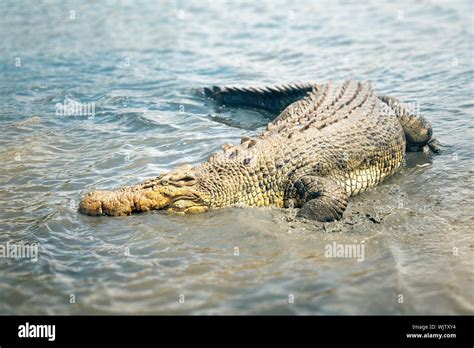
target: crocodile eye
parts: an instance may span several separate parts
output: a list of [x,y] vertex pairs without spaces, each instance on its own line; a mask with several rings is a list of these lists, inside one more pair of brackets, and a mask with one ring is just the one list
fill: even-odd
[[195,177],[191,176],[185,176],[181,178],[180,177],[179,181],[188,182],[194,181],[195,179]]
[[166,186],[169,184],[168,180],[166,179],[162,179],[160,182],[161,185]]
[[251,159],[252,158],[246,158],[243,160],[243,164],[246,165],[250,163]]

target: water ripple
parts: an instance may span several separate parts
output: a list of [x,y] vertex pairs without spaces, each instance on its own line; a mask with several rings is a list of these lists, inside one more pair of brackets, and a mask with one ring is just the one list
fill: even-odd
[[[13,1],[2,7],[0,51],[7,55],[0,63],[0,127],[2,134],[0,141],[0,243],[39,243],[39,260],[0,259],[0,314],[81,314],[154,313],[179,314],[456,314],[473,312],[472,280],[474,163],[473,150],[473,52],[472,3],[468,1],[359,4],[355,2],[281,2],[192,2],[161,4],[140,1],[140,5],[92,3],[35,4],[36,11]],[[117,219],[88,217],[76,213],[80,196],[95,188],[107,189],[132,184],[186,163],[199,164],[226,142],[238,142],[242,134],[256,134],[268,123],[269,115],[235,109],[220,108],[196,94],[196,87],[216,85],[253,85],[347,79],[371,80],[376,90],[418,103],[444,146],[442,154],[429,160],[410,153],[405,168],[386,183],[351,201],[347,220],[323,226],[291,220],[292,210],[234,208],[186,217],[155,212]],[[365,244],[365,261],[327,258],[324,249],[332,243]],[[95,104],[95,116],[86,115],[58,116],[55,107],[67,100]],[[383,217],[379,225],[362,219],[366,214]],[[76,8],[77,19],[68,19],[70,8]],[[404,294],[405,304],[397,303],[397,295]],[[21,66],[15,66],[15,58],[21,58]]]

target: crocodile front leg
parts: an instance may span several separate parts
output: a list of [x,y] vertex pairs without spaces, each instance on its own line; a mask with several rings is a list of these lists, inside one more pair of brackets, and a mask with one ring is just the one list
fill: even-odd
[[348,204],[348,195],[344,189],[331,179],[322,177],[321,176],[303,176],[294,183],[297,195],[297,199],[302,203],[302,207],[296,216],[326,222],[337,220],[341,218]]

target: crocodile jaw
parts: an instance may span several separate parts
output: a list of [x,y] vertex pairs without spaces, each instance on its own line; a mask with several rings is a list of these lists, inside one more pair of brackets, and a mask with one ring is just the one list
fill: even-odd
[[172,212],[183,213],[195,213],[207,211],[208,207],[203,201],[199,192],[192,187],[177,187],[171,186],[157,185],[151,188],[143,189],[128,187],[115,191],[98,191],[92,192],[82,199],[79,205],[79,212],[89,215],[98,215],[119,216],[148,211],[153,210],[165,209]]

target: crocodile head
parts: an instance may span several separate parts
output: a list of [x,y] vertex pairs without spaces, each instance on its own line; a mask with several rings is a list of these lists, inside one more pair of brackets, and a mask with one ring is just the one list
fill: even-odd
[[191,166],[183,166],[171,172],[160,176],[155,179],[149,180],[137,185],[125,187],[115,191],[95,191],[90,193],[80,201],[79,211],[88,215],[104,215],[115,216],[128,215],[135,213],[162,209],[179,213],[195,213],[207,211],[209,207],[208,202],[208,198],[206,192],[200,188],[199,181],[195,172]]

